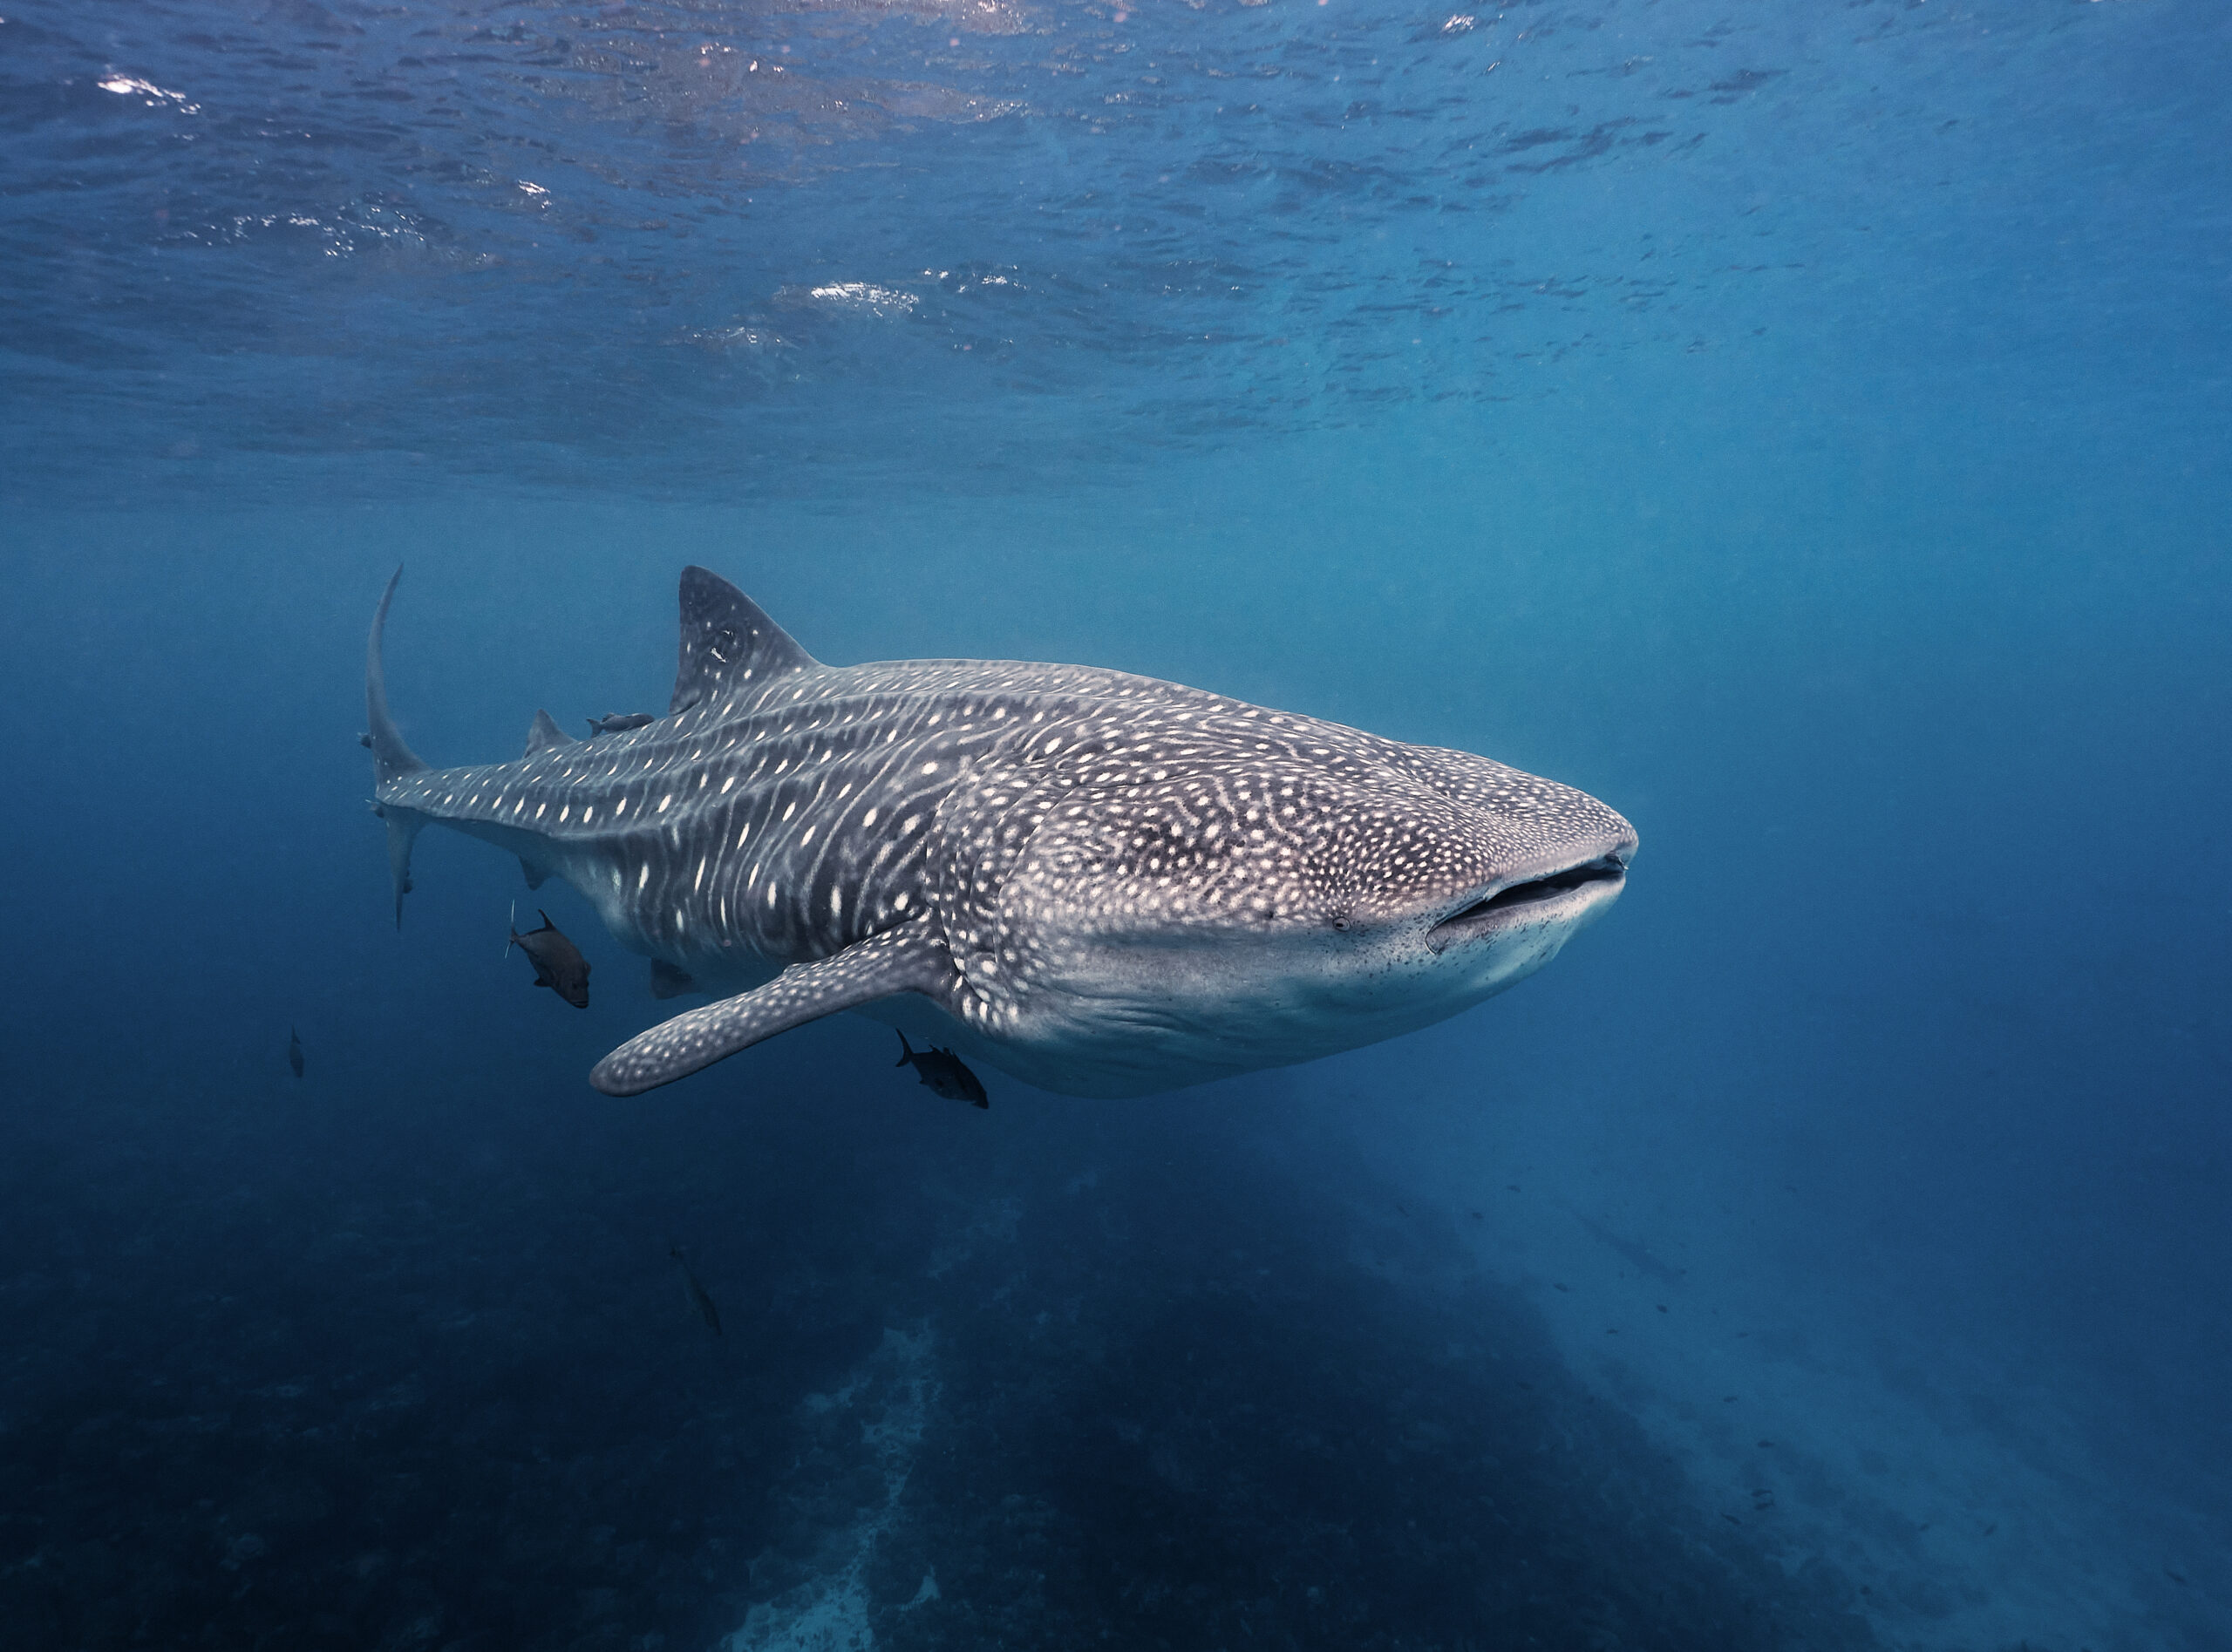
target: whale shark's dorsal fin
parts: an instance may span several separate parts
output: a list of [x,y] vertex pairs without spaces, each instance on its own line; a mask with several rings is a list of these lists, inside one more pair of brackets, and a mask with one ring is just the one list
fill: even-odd
[[732,690],[797,671],[818,669],[819,663],[743,592],[711,571],[695,565],[684,568],[680,585],[679,669],[667,714],[673,715]]
[[563,731],[546,710],[539,709],[530,727],[523,756],[529,758],[578,743],[575,738]]
[[958,981],[949,954],[925,921],[918,921],[860,942],[819,961],[793,965],[764,986],[684,1014],[648,1030],[607,1055],[590,1072],[591,1085],[610,1096],[632,1096],[694,1073],[759,1041],[822,1016],[910,990],[944,1003]]

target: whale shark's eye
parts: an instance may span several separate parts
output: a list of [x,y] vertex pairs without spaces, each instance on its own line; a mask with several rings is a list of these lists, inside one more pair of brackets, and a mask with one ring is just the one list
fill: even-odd
[[730,663],[738,642],[738,634],[733,628],[723,627],[716,630],[708,643],[708,649],[717,661],[724,664]]

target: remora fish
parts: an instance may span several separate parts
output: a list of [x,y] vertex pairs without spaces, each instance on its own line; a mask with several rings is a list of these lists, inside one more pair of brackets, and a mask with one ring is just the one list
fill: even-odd
[[587,718],[592,736],[630,731],[648,725],[656,719],[649,714],[642,713],[618,714],[614,712],[602,718]]
[[512,928],[506,951],[516,945],[529,959],[536,973],[535,986],[548,988],[574,1007],[586,1009],[589,1000],[588,977],[591,966],[575,945],[538,909],[543,920],[542,928],[522,934]]
[[1468,753],[1406,744],[1153,679],[1083,666],[933,659],[831,668],[814,660],[738,589],[697,567],[682,576],[679,670],[667,715],[641,730],[560,745],[535,740],[519,763],[432,771],[409,750],[388,710],[379,649],[396,581],[380,601],[368,642],[367,697],[378,811],[385,823],[398,923],[415,834],[436,820],[517,853],[532,880],[555,872],[582,893],[621,944],[667,962],[720,998],[650,1029],[604,1057],[589,1077],[607,1094],[632,1095],[684,1077],[800,1023],[851,1008],[1049,1090],[1100,1097],[1147,1093],[1351,1049],[1436,1023],[1539,969],[1621,893],[1637,837],[1620,814],[1579,791]]
[[305,1071],[305,1060],[303,1049],[296,1029],[290,1025],[290,1038],[288,1051],[288,1061],[293,1074],[297,1079],[303,1078]]
[[981,1082],[950,1050],[935,1048],[916,1051],[910,1047],[903,1030],[899,1031],[902,1054],[894,1066],[913,1065],[917,1071],[921,1083],[944,1098],[966,1100],[981,1109],[989,1107],[989,1099]]

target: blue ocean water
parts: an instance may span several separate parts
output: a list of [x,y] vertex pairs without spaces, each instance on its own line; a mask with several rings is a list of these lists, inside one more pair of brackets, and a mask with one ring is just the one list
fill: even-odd
[[[1747,1649],[2198,1652],[2232,1644],[2232,1286],[2228,722],[2232,720],[2232,17],[2200,0],[1717,6],[1688,0],[1429,10],[1371,0],[726,5],[41,3],[0,21],[0,700],[10,719],[0,1166],[0,1636],[10,1647]],[[1333,1058],[1140,1101],[1079,1102],[1000,1078],[982,1114],[892,1071],[885,1029],[839,1016],[629,1102],[587,1088],[595,1060],[667,1012],[579,897],[459,837],[428,833],[399,932],[360,746],[364,629],[399,561],[388,677],[411,743],[440,764],[512,758],[530,719],[664,707],[682,567],[725,574],[827,661],[958,656],[1106,664],[1496,758],[1587,788],[1637,824],[1643,847],[1619,905],[1537,979],[1431,1030]],[[532,898],[595,966],[586,1014],[532,990],[504,921]],[[717,1336],[683,1285],[673,1248],[719,1309]]]

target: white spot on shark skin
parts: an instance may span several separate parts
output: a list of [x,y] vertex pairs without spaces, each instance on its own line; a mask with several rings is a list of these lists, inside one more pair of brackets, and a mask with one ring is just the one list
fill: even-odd
[[650,868],[646,861],[639,867],[637,887],[639,892],[644,889],[647,885]]

